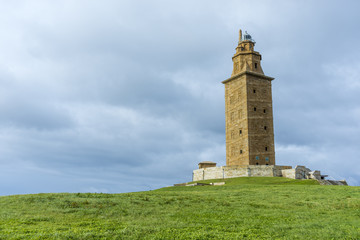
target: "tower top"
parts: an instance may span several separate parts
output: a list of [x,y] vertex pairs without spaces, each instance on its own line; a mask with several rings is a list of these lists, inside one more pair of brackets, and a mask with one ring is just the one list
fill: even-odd
[[239,45],[240,43],[240,42],[245,41],[249,41],[255,43],[254,39],[252,39],[251,35],[247,33],[247,32],[246,30],[244,35],[243,36],[242,31],[240,28],[239,33]]
[[251,36],[251,35],[246,32],[248,31],[245,31],[245,34],[242,34],[242,30],[240,28],[239,33],[239,38],[238,45],[236,48],[236,52],[235,56],[240,53],[244,54],[245,53],[254,53],[260,55],[259,53],[254,51],[254,47],[256,42],[254,40]]
[[253,49],[256,43],[252,36],[245,31],[245,35],[240,28],[239,32],[239,41],[237,47],[235,48],[236,52],[232,58],[233,62],[233,70],[230,78],[222,82],[224,84],[231,81],[235,78],[240,76],[240,74],[255,75],[260,78],[271,81],[275,78],[265,76],[261,66],[261,54]]

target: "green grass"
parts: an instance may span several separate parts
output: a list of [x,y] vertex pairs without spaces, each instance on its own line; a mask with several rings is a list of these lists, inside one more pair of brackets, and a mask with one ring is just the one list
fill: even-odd
[[283,178],[254,178],[245,178],[227,179],[224,186],[169,187],[153,191],[119,194],[92,194],[88,193],[70,194],[66,193],[56,194],[17,195],[13,196],[0,197],[0,239],[360,239],[360,188],[347,186],[319,186],[316,181],[308,180],[303,181]]

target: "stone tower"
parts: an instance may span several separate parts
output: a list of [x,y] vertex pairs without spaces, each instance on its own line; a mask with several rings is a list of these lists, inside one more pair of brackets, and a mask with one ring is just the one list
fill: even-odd
[[226,162],[227,166],[245,165],[275,165],[274,137],[273,124],[272,97],[271,82],[274,78],[264,75],[261,65],[261,55],[254,50],[255,42],[248,33],[243,34],[240,29],[239,36],[239,40],[235,55],[232,57],[233,63],[233,70],[230,78],[222,82],[225,86],[226,145]]

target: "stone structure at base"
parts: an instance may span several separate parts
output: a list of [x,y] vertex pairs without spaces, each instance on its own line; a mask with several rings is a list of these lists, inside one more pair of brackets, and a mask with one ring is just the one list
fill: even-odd
[[240,177],[251,177],[255,176],[260,177],[264,176],[271,177],[278,176],[282,176],[282,171],[292,168],[289,166],[264,165],[244,165],[242,166],[225,166],[206,168],[201,168],[193,171],[193,181],[207,180],[212,179],[222,179]]
[[221,179],[241,177],[284,177],[294,179],[311,179],[318,180],[321,184],[326,185],[347,185],[346,180],[339,181],[325,180],[326,175],[321,175],[319,170],[312,171],[304,166],[296,166],[294,169],[290,166],[268,165],[243,165],[241,166],[229,166],[213,167],[201,168],[193,171],[193,181],[209,180],[214,179]]
[[199,165],[199,169],[203,168],[216,167],[216,163],[214,162],[208,161],[205,161],[201,162],[197,165]]

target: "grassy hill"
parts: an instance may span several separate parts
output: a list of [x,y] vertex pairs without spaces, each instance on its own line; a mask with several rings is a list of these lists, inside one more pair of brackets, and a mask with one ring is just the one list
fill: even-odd
[[54,194],[20,195],[0,197],[0,239],[188,239],[360,239],[360,188],[347,186],[321,186],[314,180],[295,180],[283,178],[256,178],[239,178],[226,180],[226,186],[169,187],[153,191],[119,194],[98,194],[86,193],[70,194],[66,193]]

